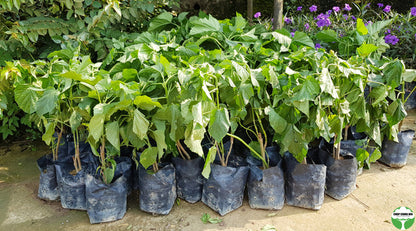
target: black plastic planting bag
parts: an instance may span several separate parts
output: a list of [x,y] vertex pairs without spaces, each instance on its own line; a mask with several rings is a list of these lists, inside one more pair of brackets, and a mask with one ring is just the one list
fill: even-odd
[[56,172],[55,167],[53,163],[52,157],[52,153],[47,155],[43,156],[37,160],[37,165],[40,171],[40,176],[38,193],[38,197],[45,200],[55,200],[59,199],[59,193],[58,186],[56,178]]
[[302,164],[298,163],[296,159],[290,154],[286,152],[285,156],[285,160],[287,171],[287,180],[285,186],[286,192],[285,190],[286,200],[287,204],[289,205],[311,209],[315,210],[319,210],[323,204],[324,198],[325,182],[326,170],[326,166],[322,164]]
[[205,180],[201,173],[204,165],[204,160],[200,157],[190,160],[185,160],[181,158],[173,158],[172,161],[175,167],[176,173],[176,184],[177,196],[187,201],[187,202],[194,203],[200,200],[202,195],[202,190],[203,184]]
[[391,167],[403,167],[405,164],[406,166],[407,158],[410,148],[415,132],[414,130],[407,130],[398,133],[398,137],[399,143],[389,140],[383,141],[382,149],[381,150],[382,156],[379,161],[388,165]]
[[67,164],[55,164],[58,186],[61,200],[61,204],[63,208],[82,210],[86,210],[85,182],[85,172],[84,168],[79,172],[75,176],[69,173],[74,170],[73,165]]
[[234,167],[224,167],[220,165],[211,164],[211,171],[209,179],[204,183],[201,201],[222,216],[240,207],[242,203],[244,195],[244,191],[246,183],[249,170],[248,166]]
[[139,179],[138,183],[139,193],[139,201],[140,209],[146,212],[154,214],[159,214],[164,215],[169,214],[173,206],[177,196],[176,191],[175,169],[172,164],[168,164],[163,167],[160,166],[159,172],[152,174],[148,173],[146,169],[144,169],[142,165],[139,165],[138,170],[138,175]]
[[281,158],[277,147],[267,147],[266,150],[269,157],[269,168],[263,170],[258,167],[262,165],[261,161],[251,156],[248,157],[247,160],[250,170],[248,179],[247,184],[247,188],[249,200],[249,204],[251,208],[266,209],[276,210],[282,208],[284,204],[284,184],[285,180],[283,171],[281,167]]
[[335,199],[340,200],[344,198],[350,194],[356,187],[357,169],[357,160],[352,154],[348,153],[342,153],[342,156],[344,159],[337,160],[333,158],[331,154],[325,150],[320,149],[319,154],[321,161],[327,166],[326,175],[326,188],[325,193]]
[[91,224],[114,221],[123,218],[126,212],[127,202],[127,191],[128,191],[126,178],[123,176],[118,177],[115,181],[110,184],[105,184],[99,176],[95,176],[92,174],[86,174],[86,178],[85,182],[86,188],[86,199],[87,211]]

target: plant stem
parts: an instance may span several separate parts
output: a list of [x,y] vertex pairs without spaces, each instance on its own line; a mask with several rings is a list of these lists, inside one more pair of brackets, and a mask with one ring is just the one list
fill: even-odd
[[347,140],[348,138],[348,130],[350,126],[350,125],[347,124],[345,127],[344,134],[344,140]]
[[102,140],[100,150],[100,155],[102,168],[103,168],[107,167],[105,165],[105,137],[102,137]]
[[53,154],[53,159],[55,162],[58,158],[58,153],[61,140],[63,132],[63,130],[62,126],[61,126],[59,134],[58,133],[57,143],[54,155]]
[[159,168],[158,170],[158,163],[153,163],[153,170],[155,173],[158,172]]
[[234,137],[231,137],[230,141],[230,145],[226,158],[225,162],[227,166],[228,163],[228,160],[231,153],[233,147]]
[[233,137],[238,140],[246,146],[255,156],[261,160],[266,168],[270,167],[269,166],[267,162],[262,157],[259,153],[252,148],[243,140],[239,137],[229,133],[227,133],[228,136]]
[[221,151],[220,149],[217,141],[215,141],[215,145],[217,149],[217,152],[220,158],[221,165],[225,167],[227,166],[225,162],[224,163],[224,159],[222,155],[221,156]]
[[[182,155],[183,159],[191,160],[191,158],[189,154],[187,152],[182,145],[179,140],[178,140],[176,144],[178,149],[182,151],[179,152],[183,154]],[[183,156],[184,154],[185,156],[185,157]]]
[[307,160],[306,157],[304,158],[303,159],[301,164],[307,164]]

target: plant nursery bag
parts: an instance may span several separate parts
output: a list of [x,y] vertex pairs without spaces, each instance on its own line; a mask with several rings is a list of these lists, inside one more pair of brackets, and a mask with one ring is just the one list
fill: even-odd
[[200,157],[193,159],[189,160],[185,160],[181,158],[176,157],[172,159],[172,161],[175,167],[176,173],[176,184],[177,196],[185,200],[190,203],[194,203],[199,201],[201,199],[202,193],[203,184],[206,179],[201,175],[204,164],[204,160]]
[[59,194],[58,185],[56,177],[56,171],[52,158],[53,158],[51,153],[47,155],[43,156],[37,160],[37,165],[40,171],[40,176],[38,193],[38,197],[45,200],[49,200],[53,201],[59,199]]

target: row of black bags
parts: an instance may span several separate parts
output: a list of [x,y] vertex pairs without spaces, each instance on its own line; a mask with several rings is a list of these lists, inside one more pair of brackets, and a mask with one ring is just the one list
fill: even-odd
[[[205,179],[201,174],[204,163],[203,159],[199,157],[191,160],[184,160],[180,158],[172,158],[165,162],[159,164],[159,172],[152,174],[140,165],[136,168],[131,159],[131,150],[124,152],[129,154],[116,158],[117,166],[113,182],[108,185],[104,183],[97,172],[98,160],[92,153],[88,144],[81,144],[80,152],[83,169],[76,174],[70,174],[74,168],[72,164],[72,156],[74,152],[70,141],[61,145],[59,159],[53,162],[51,154],[38,159],[38,165],[41,172],[38,196],[43,199],[50,200],[60,199],[63,207],[71,209],[87,210],[91,223],[97,223],[117,220],[122,218],[126,211],[127,194],[137,189],[139,193],[139,205],[141,210],[154,214],[168,214],[172,208],[177,197],[181,198],[191,203],[195,203],[200,200],[220,215],[224,215],[240,207],[242,203],[246,186],[249,202],[251,208],[277,210],[282,208],[285,202],[290,205],[317,210],[323,205],[324,193],[338,200],[344,198],[354,190],[357,173],[357,162],[354,156],[357,146],[354,141],[350,142],[342,141],[341,146],[342,160],[333,159],[331,153],[332,148],[330,144],[321,143],[320,148],[310,149],[307,156],[308,164],[299,164],[288,152],[281,158],[278,147],[267,147],[270,169],[261,169],[261,161],[246,153],[242,155],[232,153],[227,167],[221,166],[218,161],[211,165],[211,173],[209,179]],[[399,139],[406,138],[411,143],[414,131],[399,135]],[[405,147],[408,153],[410,145],[398,144],[399,149]],[[393,148],[391,144],[382,149]]]

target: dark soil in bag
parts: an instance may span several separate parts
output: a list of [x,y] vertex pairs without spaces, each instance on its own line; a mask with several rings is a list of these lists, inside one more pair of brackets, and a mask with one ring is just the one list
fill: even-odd
[[117,220],[122,219],[126,212],[127,202],[127,190],[128,192],[127,182],[126,178],[122,175],[117,178],[110,184],[106,184],[102,181],[101,177],[96,175],[90,174],[86,174],[86,178],[85,182],[86,186],[87,211],[91,224],[114,221]]
[[226,167],[219,165],[211,164],[211,171],[209,179],[205,183],[203,187],[202,198],[202,202],[218,213],[222,216],[238,208],[242,205],[244,195],[244,191],[249,170],[249,166],[233,167]]
[[250,171],[247,184],[247,188],[249,200],[249,204],[251,208],[277,210],[282,208],[284,204],[284,182],[285,184],[284,174],[281,165],[282,161],[277,147],[267,147],[266,150],[269,157],[269,169],[260,169],[260,166],[262,166],[262,162],[260,160],[250,156],[246,159],[249,164]]
[[387,140],[383,141],[382,149],[381,150],[382,156],[379,161],[391,167],[395,167],[397,168],[402,167],[406,165],[407,159],[408,154],[412,143],[415,132],[414,130],[407,130],[398,133],[398,137],[399,143],[395,142],[391,140]]
[[138,175],[139,201],[140,209],[146,212],[163,215],[169,214],[173,206],[177,195],[176,190],[175,167],[171,164],[164,165],[159,165],[159,172],[151,174],[147,172],[147,170],[143,168],[143,166],[139,165],[138,170]]
[[70,174],[74,169],[73,165],[69,164],[55,164],[58,186],[61,199],[61,204],[63,208],[82,210],[86,210],[85,184],[85,167],[79,172],[75,175]]
[[325,193],[333,198],[337,200],[341,200],[347,196],[356,188],[357,168],[357,163],[356,159],[352,154],[348,153],[342,153],[341,155],[344,159],[337,160],[333,158],[331,153],[330,153],[322,149],[319,151],[319,155],[323,163],[327,166],[326,175],[326,188]]
[[285,189],[286,201],[288,205],[306,208],[315,210],[319,210],[323,204],[324,198],[325,185],[326,171],[326,166],[322,164],[302,164],[298,163],[296,159],[289,153],[285,153],[285,160],[287,171],[286,182]]
[[58,186],[56,178],[56,172],[55,167],[53,163],[52,157],[52,153],[47,155],[43,156],[37,160],[37,165],[40,171],[40,176],[38,193],[38,197],[41,199],[48,200],[52,200],[51,201],[59,199],[59,193]]
[[201,174],[204,164],[204,160],[200,157],[193,159],[189,160],[185,160],[181,158],[173,158],[172,161],[175,167],[176,172],[177,196],[185,200],[190,203],[194,203],[199,201],[201,199],[203,183],[205,182],[205,178]]

